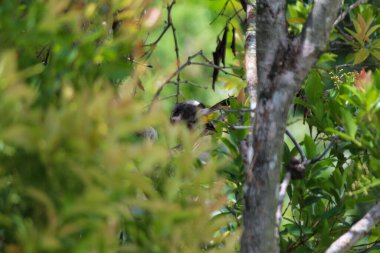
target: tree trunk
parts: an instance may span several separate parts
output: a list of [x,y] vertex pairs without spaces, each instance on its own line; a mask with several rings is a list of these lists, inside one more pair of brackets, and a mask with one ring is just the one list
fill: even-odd
[[[246,172],[246,179],[244,187],[245,206],[244,211],[244,229],[241,242],[241,252],[245,253],[280,252],[275,231],[276,223],[275,215],[278,199],[278,194],[282,161],[283,140],[288,112],[294,96],[327,43],[329,33],[338,10],[341,5],[341,1],[331,0],[316,0],[303,31],[300,37],[293,39],[288,36],[285,16],[286,12],[286,0],[257,0],[257,15],[256,19],[257,27],[257,78],[258,82],[257,91],[257,106],[253,124],[254,134],[253,143],[254,155],[251,163]],[[248,12],[247,24],[250,28],[255,21]],[[247,71],[248,86],[252,85],[249,81],[253,79],[248,76],[249,72]],[[247,44],[253,42],[247,39],[246,48],[252,48]],[[246,54],[253,54],[247,50]]]

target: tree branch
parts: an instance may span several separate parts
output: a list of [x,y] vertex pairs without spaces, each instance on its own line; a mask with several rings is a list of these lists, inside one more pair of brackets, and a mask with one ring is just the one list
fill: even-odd
[[333,25],[333,27],[336,27],[346,16],[350,11],[357,7],[361,4],[367,3],[369,1],[367,0],[358,0],[358,1],[351,5],[343,12],[342,12],[334,22]]
[[322,153],[316,156],[309,161],[310,164],[312,164],[322,159],[325,154],[327,153],[330,148],[332,148],[332,147],[339,136],[337,134],[331,141],[330,143],[325,149]]
[[246,9],[247,15],[247,21],[248,25],[246,33],[245,52],[245,63],[247,86],[247,92],[249,97],[250,111],[251,109],[250,118],[250,128],[247,139],[247,156],[249,160],[252,160],[253,154],[253,133],[254,115],[254,111],[256,107],[257,97],[256,88],[257,90],[257,70],[256,47],[256,23],[254,9],[253,5],[249,4]]
[[285,16],[286,12],[286,0],[257,0],[257,50],[257,76],[258,80],[253,142],[254,154],[249,168],[246,172],[246,177],[244,187],[244,229],[241,242],[241,253],[271,252],[278,253],[279,249],[276,232],[276,212],[278,205],[278,188],[280,184],[280,172],[282,165],[282,155],[284,134],[287,116],[294,97],[306,76],[322,51],[326,46],[329,33],[336,15],[341,5],[341,0],[316,0],[301,37],[293,40],[288,36]]
[[296,63],[297,75],[296,80],[299,86],[317,60],[320,54],[326,47],[330,32],[338,11],[342,5],[342,1],[330,0],[320,0],[318,1],[314,1],[314,5],[303,31],[301,38],[301,42],[299,52],[296,58]]
[[285,132],[286,134],[291,140],[295,146],[299,153],[300,153],[302,162],[306,161],[307,159],[307,158],[301,147],[292,134],[287,130]]
[[280,186],[277,208],[276,213],[276,228],[275,235],[278,236],[279,236],[279,229],[282,219],[282,209],[284,200],[286,193],[287,188],[290,183],[291,179],[291,172],[287,171],[283,180]]
[[380,202],[374,206],[365,216],[351,227],[348,232],[347,232],[339,238],[327,249],[325,253],[340,253],[347,252],[353,245],[370,231],[376,224],[380,222]]

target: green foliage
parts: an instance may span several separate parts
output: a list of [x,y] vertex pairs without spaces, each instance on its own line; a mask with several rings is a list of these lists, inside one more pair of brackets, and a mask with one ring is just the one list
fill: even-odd
[[[190,132],[183,126],[171,126],[160,102],[155,103],[151,110],[147,111],[145,99],[129,94],[132,89],[144,90],[141,78],[147,68],[142,57],[144,50],[142,43],[150,29],[154,26],[152,16],[142,14],[146,10],[156,11],[158,7],[147,1],[104,1],[97,3],[89,1],[6,1],[0,6],[2,39],[0,53],[0,252],[199,252],[202,248],[229,253],[235,248],[236,236],[227,236],[220,228],[227,227],[231,219],[218,214],[226,202],[224,180],[218,176],[218,170],[225,159],[211,159],[206,163],[200,162],[199,157],[211,150],[210,142],[199,137],[200,132]],[[158,140],[152,141],[142,137],[153,126],[158,132]],[[114,29],[115,20],[122,20],[120,29]]]
[[287,10],[288,8],[287,17],[287,21],[289,25],[289,31],[295,35],[299,35],[302,31],[303,25],[306,21],[309,14],[311,10],[312,6],[311,4],[307,4],[302,1],[297,0],[295,4],[289,4]]
[[[199,252],[203,251],[230,252],[237,250],[243,212],[244,158],[241,154],[242,142],[247,138],[250,116],[244,91],[245,82],[237,77],[244,75],[244,14],[239,1],[177,1],[170,14],[177,34],[168,26],[168,33],[162,33],[168,23],[167,6],[158,1],[134,1],[128,0],[106,1],[14,1],[8,0],[0,5],[0,146],[0,252]],[[285,201],[283,222],[280,228],[281,252],[322,252],[378,200],[380,183],[380,73],[373,61],[380,58],[378,34],[380,21],[377,8],[370,3],[351,10],[344,25],[340,24],[331,37],[330,50],[322,54],[315,68],[309,75],[294,101],[295,107],[288,117],[288,129],[296,138],[308,159],[316,158],[325,151],[324,156],[307,166],[304,179],[291,181]],[[183,126],[169,125],[168,112],[175,100],[151,101],[161,84],[163,88],[161,98],[196,99],[210,105],[232,95],[229,110],[217,112],[208,118],[215,123],[216,133],[212,136],[200,137],[201,131],[189,131]],[[203,57],[212,57],[227,26],[225,58],[227,74],[219,72],[215,93],[211,88],[213,68],[201,57],[194,59],[197,64],[189,65],[176,75],[178,65],[185,64],[188,57],[202,49]],[[312,8],[310,1],[287,1],[287,19],[291,36],[299,35]],[[285,138],[283,168],[299,153],[290,140]],[[380,238],[376,227],[356,249],[364,249]],[[158,140],[151,140],[143,137],[153,128],[158,131]],[[186,85],[179,86],[164,82],[173,75],[169,81],[180,80]],[[334,50],[334,44],[349,45],[349,50]],[[176,57],[176,42],[180,53]],[[332,148],[325,150],[332,141]]]
[[[90,250],[97,252],[114,252],[118,249],[123,252],[197,252],[200,245],[209,243],[223,220],[215,218],[210,221],[209,215],[219,209],[224,202],[222,191],[224,183],[216,178],[217,163],[211,161],[195,170],[192,165],[200,154],[209,148],[204,142],[199,149],[193,150],[198,134],[191,134],[181,126],[172,129],[159,108],[146,114],[142,105],[132,100],[115,100],[112,90],[100,84],[95,88],[87,88],[80,91],[63,92],[59,106],[53,105],[43,108],[33,106],[38,93],[24,83],[16,69],[1,72],[0,108],[2,113],[0,134],[1,214],[0,225],[3,236],[3,250],[11,252],[86,252]],[[163,137],[156,143],[139,139],[136,133],[144,131],[147,122],[158,129]],[[14,53],[2,56],[2,65],[15,65]],[[120,249],[118,239],[120,231],[124,231],[126,238]],[[166,148],[182,144],[182,151],[175,152]]]
[[[310,132],[306,134],[302,142],[307,158],[311,159],[322,153],[330,142],[334,141],[334,135],[339,137],[325,157],[317,162],[308,166],[305,178],[299,181],[292,181],[291,186],[288,190],[288,206],[285,210],[284,220],[281,233],[282,237],[281,243],[283,250],[301,250],[301,252],[322,252],[356,220],[362,216],[364,211],[378,200],[379,189],[379,135],[379,115],[380,110],[379,87],[375,81],[380,77],[378,70],[373,74],[369,71],[362,70],[360,73],[339,71],[329,73],[333,85],[323,81],[323,74],[316,71],[311,72],[305,83],[303,100],[297,99],[299,106],[304,106],[308,113],[306,119]],[[363,244],[370,243],[379,239],[374,230],[372,236],[368,236],[363,240]],[[288,157],[298,153],[291,150],[290,153],[285,153]]]

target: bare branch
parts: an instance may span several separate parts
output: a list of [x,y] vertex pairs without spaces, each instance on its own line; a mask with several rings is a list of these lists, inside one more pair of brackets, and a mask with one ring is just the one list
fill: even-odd
[[161,84],[155,94],[152,100],[152,103],[150,104],[153,104],[155,100],[159,97],[165,85],[171,81],[176,75],[184,69],[191,64],[191,60],[196,57],[200,55],[202,55],[202,51],[200,51],[196,53],[188,58],[187,62],[186,62],[183,64],[173,73],[166,79],[166,81]]
[[299,153],[300,153],[302,162],[306,161],[307,159],[307,158],[301,147],[292,134],[287,130],[285,132],[286,134],[291,140],[295,146]]
[[176,2],[177,1],[173,0],[170,5],[167,6],[167,17],[166,24],[163,30],[157,38],[156,40],[144,46],[149,47],[157,45],[158,43],[166,33],[170,27],[171,28],[173,25],[171,15],[172,8]]
[[249,97],[251,114],[250,112],[250,130],[247,137],[248,142],[248,146],[247,155],[251,160],[253,157],[253,135],[254,115],[255,115],[254,111],[256,107],[257,99],[257,84],[258,80],[257,73],[256,45],[256,27],[255,10],[253,5],[249,4],[246,9],[247,15],[247,21],[248,25],[246,33],[245,52],[245,64],[246,72],[247,88],[247,92]]
[[282,209],[284,200],[286,193],[287,188],[290,183],[291,179],[291,172],[287,171],[283,180],[280,186],[277,208],[276,213],[276,231],[275,235],[278,236],[279,234],[279,229],[282,219]]
[[187,84],[191,86],[204,89],[208,89],[208,86],[202,85],[186,80],[182,81],[174,81],[168,82],[176,85],[185,84]]
[[[176,31],[176,29],[173,23],[172,18],[173,17],[169,16],[169,23],[171,24],[172,34],[173,34],[174,46],[176,56],[176,60],[177,70],[180,68],[181,62],[180,64],[179,50],[177,38]],[[180,102],[179,101],[180,89],[179,81],[180,83],[180,72],[178,72],[177,75],[177,83],[178,81],[176,92],[177,96],[176,97],[176,103]],[[175,3],[175,0],[173,0],[172,5]],[[168,12],[170,12],[169,9],[169,6],[168,8]],[[170,10],[171,8],[170,6]]]
[[235,130],[242,130],[251,129],[252,127],[251,126],[237,125],[231,125],[230,127]]
[[[166,84],[171,83],[173,83],[179,86],[179,84],[190,84],[190,82],[188,81],[181,82],[183,81],[178,80],[178,74],[182,71],[187,67],[191,65],[199,65],[218,69],[222,72],[227,75],[230,75],[240,79],[244,78],[236,74],[227,71],[224,69],[234,68],[232,67],[224,67],[215,65],[203,54],[202,50],[200,51],[199,51],[193,55],[188,57],[187,61],[178,67],[176,71],[169,76],[164,82],[160,84],[152,100],[151,105],[157,100]],[[196,57],[200,57],[206,61],[206,63],[196,62],[191,61]],[[172,82],[172,79],[176,76],[177,76],[177,78],[176,82]],[[179,93],[179,91],[177,88],[177,93]],[[197,85],[192,85],[195,86]]]
[[353,245],[370,231],[376,224],[380,222],[380,202],[374,206],[365,216],[351,227],[348,232],[345,233],[332,244],[330,246],[325,253],[340,253],[347,252]]
[[230,67],[224,67],[216,65],[212,63],[207,63],[195,62],[191,62],[192,65],[199,65],[207,67],[211,67],[215,69],[218,69],[219,70],[225,74],[230,75],[236,77],[240,79],[243,79],[243,77],[234,73],[229,72],[224,69],[228,68]]
[[331,141],[329,145],[327,146],[323,152],[310,160],[309,163],[312,164],[322,159],[326,153],[327,153],[330,148],[332,148],[332,147],[339,136],[337,134]]
[[351,5],[343,12],[342,12],[334,22],[333,27],[336,27],[346,16],[350,11],[357,7],[361,4],[367,3],[369,1],[367,0],[358,0],[358,1]]
[[240,112],[238,113],[254,112],[255,110],[256,109],[244,108],[241,108],[237,109],[220,109],[223,111],[227,113]]

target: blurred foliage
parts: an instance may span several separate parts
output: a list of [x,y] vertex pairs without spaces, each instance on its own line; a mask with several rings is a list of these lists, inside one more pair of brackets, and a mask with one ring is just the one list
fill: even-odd
[[[224,241],[224,246],[219,252],[230,252],[234,249],[237,238],[226,239],[224,234],[217,231],[227,225],[230,219],[216,215],[226,202],[224,180],[218,176],[217,169],[224,160],[211,159],[203,164],[199,159],[203,153],[211,149],[210,141],[199,140],[199,132],[190,132],[183,126],[171,126],[161,104],[157,103],[151,110],[147,110],[147,100],[138,94],[133,96],[135,90],[143,91],[148,86],[146,96],[151,98],[154,87],[141,82],[148,68],[144,58],[144,39],[156,27],[164,8],[161,3],[150,1],[14,1],[3,1],[0,7],[1,22],[0,79],[0,252],[197,252],[201,249],[218,249],[217,245]],[[145,132],[153,126],[159,133],[156,141],[143,138]]]
[[[204,251],[229,252],[239,250],[239,233],[242,227],[244,168],[239,144],[246,138],[250,121],[244,90],[244,22],[245,13],[238,0],[206,1],[202,0],[178,1],[169,8],[171,1],[140,0],[78,1],[63,0],[35,1],[7,0],[0,5],[0,155],[0,252],[200,252]],[[378,200],[380,181],[380,73],[377,69],[379,18],[377,5],[369,3],[352,10],[332,33],[328,50],[321,57],[294,100],[294,108],[289,115],[287,129],[295,136],[309,159],[319,156],[334,139],[334,144],[322,158],[308,167],[304,179],[292,181],[285,201],[283,222],[280,229],[281,252],[323,252],[329,244],[345,231]],[[216,134],[201,137],[202,129],[190,132],[182,125],[170,126],[168,113],[177,99],[181,101],[196,99],[210,105],[232,95],[230,110],[215,113],[208,118],[215,123]],[[312,1],[288,0],[287,19],[290,35],[296,36],[300,34],[312,6]],[[377,226],[355,249],[376,253],[380,230]],[[285,137],[283,167],[299,153],[292,142]],[[219,71],[214,91],[210,88],[213,80],[213,55],[217,51],[220,57],[218,65],[226,72]],[[158,132],[158,138],[147,138],[152,127]],[[153,104],[153,98],[161,86],[163,91]],[[188,58],[203,51],[187,65]],[[220,50],[225,33],[225,50]],[[345,1],[346,8],[355,1]],[[176,74],[177,68],[185,64],[184,68]]]

